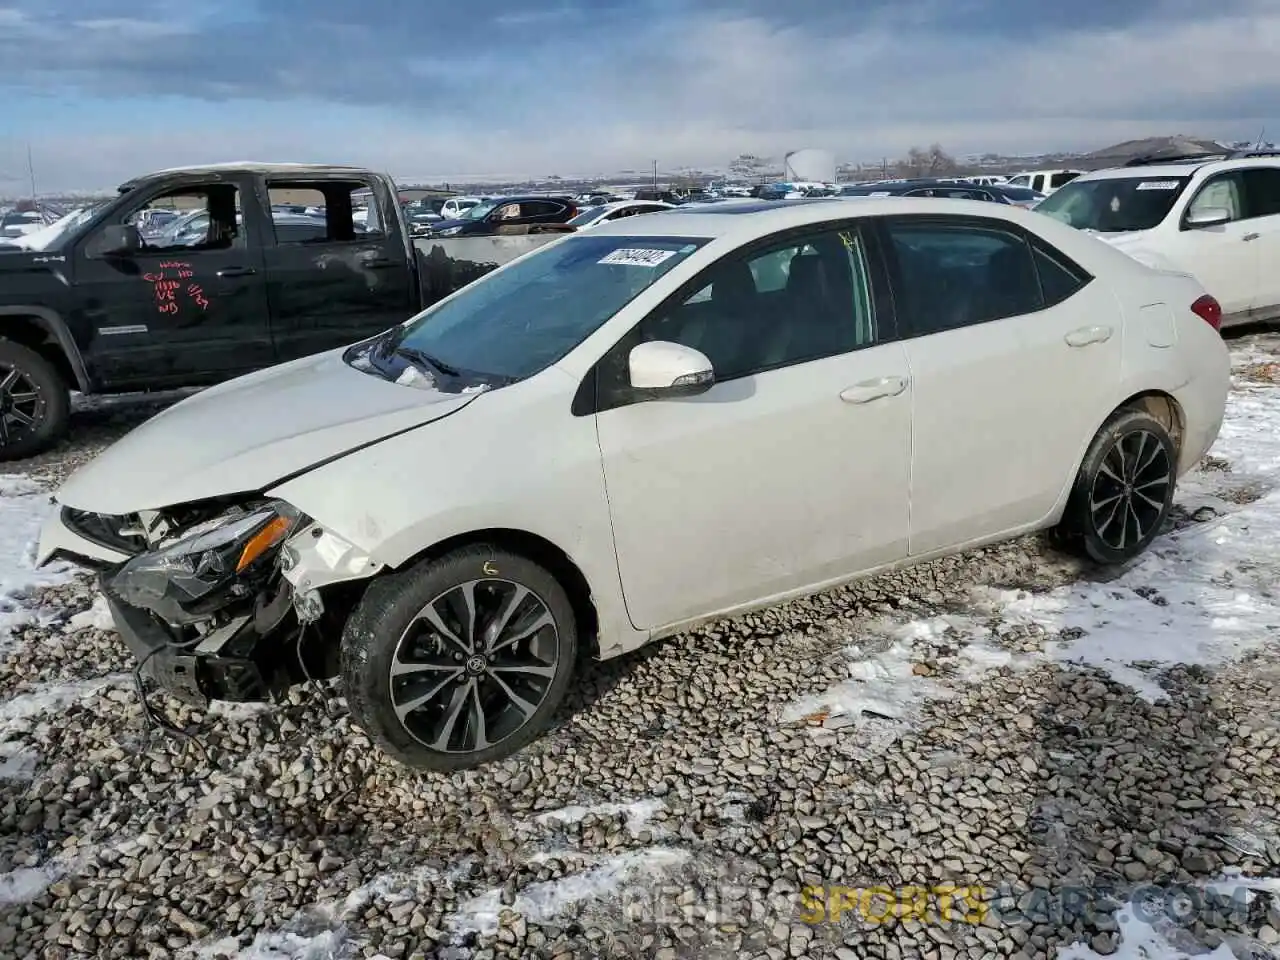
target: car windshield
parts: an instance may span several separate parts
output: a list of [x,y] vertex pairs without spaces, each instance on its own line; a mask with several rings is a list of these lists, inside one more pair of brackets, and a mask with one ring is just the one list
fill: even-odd
[[603,206],[594,206],[583,210],[579,215],[568,221],[569,225],[577,227],[585,225],[591,222],[602,213]]
[[366,343],[347,353],[351,365],[397,379],[405,372],[405,360],[414,361],[432,385],[448,390],[442,380],[457,380],[456,391],[472,384],[499,386],[522,380],[558,361],[644,290],[706,243],[707,239],[640,236],[602,236],[583,233],[556,241],[505,269],[480,277],[447,301],[437,304],[377,341]]
[[1147,175],[1143,176],[1104,178],[1086,180],[1076,179],[1057,190],[1037,205],[1036,210],[1077,228],[1105,233],[1115,233],[1152,229],[1163,221],[1188,183],[1188,176]]
[[477,220],[482,219],[497,207],[498,203],[495,201],[479,203],[474,203],[468,207],[465,201],[457,205],[464,208],[459,215],[459,219],[470,220]]

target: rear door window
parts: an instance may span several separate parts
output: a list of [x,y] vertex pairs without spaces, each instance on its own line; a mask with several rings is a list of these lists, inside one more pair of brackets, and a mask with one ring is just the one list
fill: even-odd
[[1280,167],[1249,168],[1243,172],[1246,203],[1246,217],[1259,217],[1280,215]]
[[1038,311],[1045,306],[1032,248],[1022,235],[993,221],[894,217],[885,221],[890,250],[896,263],[897,298],[907,336],[921,336]]

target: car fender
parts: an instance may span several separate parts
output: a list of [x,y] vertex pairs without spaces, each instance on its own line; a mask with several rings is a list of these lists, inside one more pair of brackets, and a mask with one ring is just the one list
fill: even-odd
[[56,341],[66,357],[75,377],[75,388],[86,393],[91,392],[91,383],[82,354],[67,324],[58,313],[46,307],[30,305],[10,305],[0,307],[0,336],[3,336],[5,317],[20,317],[33,319]]
[[[441,543],[496,530],[532,535],[552,544],[572,561],[588,583],[599,622],[601,655],[607,657],[631,650],[648,638],[648,632],[635,630],[625,611],[594,418],[570,416],[569,409],[576,381],[554,366],[525,381],[481,395],[459,413],[346,455],[276,486],[268,494],[288,502],[371,561],[368,571],[402,568]],[[543,464],[535,472],[528,469],[530,461]]]

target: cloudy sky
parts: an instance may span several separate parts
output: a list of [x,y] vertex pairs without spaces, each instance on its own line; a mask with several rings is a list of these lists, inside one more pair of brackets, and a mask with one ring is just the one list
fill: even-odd
[[199,161],[259,159],[351,162],[387,169],[400,178],[578,173],[723,164],[743,151],[776,157],[801,146],[827,147],[842,159],[873,160],[937,140],[952,153],[1094,148],[1131,137],[1164,132],[1251,139],[1263,128],[1280,137],[1280,0],[1022,0],[430,0],[189,0],[0,0],[0,194],[18,192],[26,175],[26,143],[32,144],[40,189],[99,188],[149,169]]

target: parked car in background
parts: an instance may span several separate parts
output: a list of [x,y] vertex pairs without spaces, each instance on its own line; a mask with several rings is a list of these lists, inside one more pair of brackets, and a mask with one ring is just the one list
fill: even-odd
[[568,221],[568,225],[580,230],[640,214],[651,213],[674,209],[676,205],[655,201],[617,201],[583,209],[576,217]]
[[444,219],[439,210],[443,205],[444,199],[414,201],[404,206],[404,212],[411,236],[419,237],[427,235],[435,224],[441,223]]
[[458,196],[446,199],[439,210],[442,220],[452,220],[459,219],[470,210],[483,203],[485,198],[474,196]]
[[838,197],[874,197],[897,196],[977,200],[1032,208],[1044,199],[1044,195],[1026,188],[1013,187],[1003,184],[982,185],[947,179],[930,178],[889,181],[879,183],[847,185],[841,188]]
[[0,215],[0,236],[8,238],[16,238],[42,228],[46,225],[46,218],[38,211],[10,211]]
[[579,209],[571,198],[562,196],[540,196],[508,196],[491,199],[470,208],[458,219],[441,221],[429,227],[424,235],[435,238],[492,235],[504,230],[537,228],[541,226],[565,224],[579,214]]
[[139,211],[136,216],[133,224],[144,239],[153,238],[163,233],[171,224],[187,215],[189,211],[169,208],[157,207]]
[[[339,676],[354,720],[391,756],[416,769],[457,770],[508,756],[547,730],[584,656],[612,657],[706,621],[779,602],[872,573],[1046,528],[1096,562],[1121,564],[1144,552],[1169,518],[1176,483],[1213,443],[1222,422],[1231,371],[1210,298],[1192,277],[1158,272],[1054,220],[1001,204],[904,198],[742,203],[637,216],[562,238],[491,273],[386,334],[256,373],[187,398],[124,437],[65,483],[39,543],[37,563],[66,558],[100,568],[106,601],[124,641],[166,689],[189,701],[266,699],[310,678]],[[751,482],[730,482],[749,463]]]
[[1084,171],[1063,169],[1022,172],[1009,177],[1006,182],[1009,186],[1029,188],[1043,194],[1048,195],[1080,176]]
[[1280,156],[1266,155],[1122,167],[1094,172],[1079,177],[1040,204],[1037,211],[1098,236],[1149,265],[1193,274],[1222,305],[1224,326],[1280,319],[1280,162]]
[[[158,247],[177,247],[198,246],[206,243],[208,239],[211,215],[205,210],[196,210],[181,217],[167,226],[158,234],[148,240],[149,244]],[[272,223],[280,242],[297,242],[325,237],[327,227],[324,218],[295,213],[279,212],[273,209],[271,215]],[[353,226],[356,234],[368,233],[367,224],[358,221],[353,213]],[[237,215],[237,224],[243,226],[243,215]]]
[[610,193],[598,192],[587,193],[581,194],[574,198],[574,202],[583,209],[602,206],[621,201],[623,198]]

